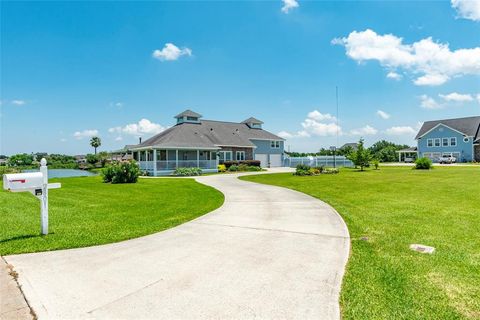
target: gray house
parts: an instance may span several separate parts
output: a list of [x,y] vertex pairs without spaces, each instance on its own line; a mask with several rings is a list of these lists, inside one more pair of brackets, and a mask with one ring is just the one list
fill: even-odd
[[218,164],[227,161],[259,160],[262,167],[277,167],[282,166],[284,153],[284,139],[267,131],[262,128],[263,122],[252,117],[240,123],[209,120],[203,120],[201,115],[190,110],[187,110],[175,116],[176,121],[175,125],[135,146],[131,146],[129,150],[133,153],[133,158],[138,161],[142,170],[146,170],[153,175],[166,175],[181,167],[199,167],[205,172],[216,172]]

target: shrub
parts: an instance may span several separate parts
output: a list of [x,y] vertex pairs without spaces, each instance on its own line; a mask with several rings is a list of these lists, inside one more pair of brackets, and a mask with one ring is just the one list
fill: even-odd
[[232,165],[228,167],[228,171],[234,172],[239,171],[239,166],[235,165]]
[[230,166],[234,165],[238,166],[243,164],[249,166],[255,166],[260,167],[261,162],[258,160],[244,160],[242,161],[224,161],[223,163],[226,167],[228,170],[230,167]]
[[224,164],[220,164],[217,166],[218,172],[226,172],[227,169],[225,165]]
[[429,158],[423,157],[422,158],[418,158],[415,162],[415,169],[420,169],[427,170],[432,168],[432,162]]
[[307,165],[303,164],[298,164],[296,167],[296,172],[293,174],[300,176],[305,176],[312,175],[311,170],[310,172],[311,167]]
[[337,168],[325,168],[322,173],[325,174],[337,174],[339,173],[339,169]]
[[371,161],[373,162],[372,163],[376,171],[377,169],[378,171],[379,165],[379,160],[375,159]]
[[247,171],[260,171],[263,169],[259,166],[248,166],[247,169]]
[[103,181],[107,183],[111,182],[112,184],[125,183],[136,183],[140,174],[140,169],[135,161],[122,161],[120,162],[113,162],[103,169],[102,172]]
[[202,174],[202,170],[199,168],[193,167],[191,168],[178,168],[174,171],[173,175],[178,176],[198,176]]
[[240,161],[240,164],[244,164],[251,167],[252,166],[259,167],[261,166],[261,162],[258,160],[243,160],[245,161]]

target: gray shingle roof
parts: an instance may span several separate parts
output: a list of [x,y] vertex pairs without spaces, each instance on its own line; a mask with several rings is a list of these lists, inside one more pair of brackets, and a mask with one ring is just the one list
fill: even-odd
[[255,147],[251,140],[285,140],[263,129],[251,129],[246,124],[208,120],[201,120],[199,124],[193,123],[184,123],[176,125],[158,134],[138,145],[134,148],[162,147],[165,148],[194,148],[217,149],[222,146],[230,146]]
[[200,118],[203,116],[195,112],[188,109],[181,113],[175,116],[174,118],[180,118],[185,116],[190,117]]
[[470,136],[476,137],[480,124],[480,116],[476,116],[472,117],[460,118],[454,119],[450,119],[429,121],[425,122],[422,126],[415,139],[417,139],[422,136],[429,131],[439,124],[443,124],[464,134]]
[[247,124],[248,123],[259,124],[263,124],[264,122],[253,117],[251,117],[247,119],[242,122],[243,123]]

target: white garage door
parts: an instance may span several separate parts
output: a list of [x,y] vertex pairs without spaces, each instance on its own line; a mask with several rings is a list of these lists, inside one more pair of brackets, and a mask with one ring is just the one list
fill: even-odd
[[281,155],[279,154],[271,154],[270,157],[270,167],[280,167],[282,166]]
[[268,159],[267,154],[255,154],[255,160],[259,160],[261,163],[261,167],[267,167],[268,163]]

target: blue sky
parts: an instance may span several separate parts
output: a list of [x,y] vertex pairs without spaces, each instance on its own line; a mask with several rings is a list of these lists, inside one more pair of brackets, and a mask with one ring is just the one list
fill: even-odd
[[[78,154],[92,151],[87,140],[95,134],[101,137],[104,150],[117,149],[137,141],[139,136],[146,138],[174,124],[173,116],[188,108],[200,113],[207,119],[241,121],[251,116],[264,120],[266,130],[283,135],[292,151],[313,151],[336,144],[336,132],[340,132],[339,143],[357,141],[362,135],[368,144],[384,139],[413,145],[415,132],[423,120],[480,115],[480,1],[335,1],[282,1],[195,2],[1,2],[1,107],[0,154],[39,152]],[[335,86],[339,88],[339,114],[337,127],[335,96]]]

